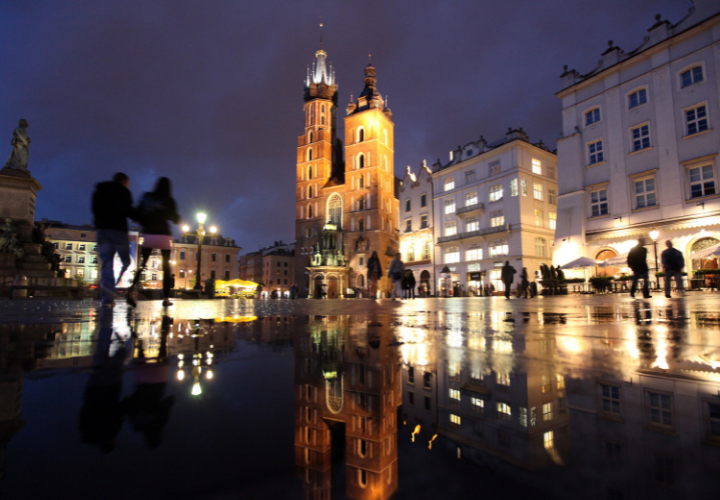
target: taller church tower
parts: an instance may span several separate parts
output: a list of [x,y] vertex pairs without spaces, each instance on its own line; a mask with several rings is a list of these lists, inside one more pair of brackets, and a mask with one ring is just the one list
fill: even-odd
[[342,142],[337,138],[336,125],[338,89],[332,67],[328,68],[327,61],[327,53],[323,50],[322,39],[320,49],[316,52],[314,61],[306,76],[304,92],[304,105],[305,121],[304,134],[298,138],[297,163],[295,266],[295,281],[302,297],[307,291],[309,284],[307,270],[313,250],[318,244],[326,218],[326,201],[325,187],[329,184],[342,184]]

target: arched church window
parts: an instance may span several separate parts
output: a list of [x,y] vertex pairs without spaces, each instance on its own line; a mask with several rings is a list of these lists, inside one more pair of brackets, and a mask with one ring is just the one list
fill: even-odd
[[358,222],[358,227],[359,231],[364,231],[364,221],[361,217]]
[[364,198],[361,197],[358,201],[358,210],[360,210],[360,211],[364,210],[365,205],[365,201]]
[[313,196],[313,188],[312,186],[308,186],[308,198],[312,198]]
[[308,180],[312,179],[313,176],[312,171],[312,166],[309,166],[308,169],[307,174],[307,178]]
[[365,167],[365,156],[361,154],[358,159],[358,168],[360,168],[361,169]]
[[311,105],[310,118],[310,124],[313,125],[315,124],[315,106],[313,105]]
[[310,161],[313,159],[313,151],[311,147],[308,151],[308,155],[307,160]]
[[363,189],[365,184],[364,181],[364,176],[361,175],[359,178],[359,188]]
[[309,131],[308,142],[310,143],[314,142],[313,140],[314,136],[312,130],[310,133]]
[[365,139],[365,134],[363,126],[358,129],[357,140],[357,142],[363,142]]
[[342,221],[342,201],[341,197],[337,194],[333,194],[328,201],[328,207],[327,211],[328,215],[328,221],[329,221],[335,224],[339,227],[341,227]]
[[387,171],[388,171],[388,162],[387,157],[385,154],[383,157],[383,169]]
[[313,216],[313,208],[311,203],[309,206],[308,204],[308,218],[312,218]]

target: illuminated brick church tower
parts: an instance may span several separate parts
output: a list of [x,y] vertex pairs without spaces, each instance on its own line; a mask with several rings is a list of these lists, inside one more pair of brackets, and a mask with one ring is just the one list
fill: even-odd
[[[346,108],[345,127],[345,161],[343,161],[343,143],[338,139],[336,118],[338,90],[334,72],[326,65],[327,54],[320,43],[322,47],[316,52],[315,61],[306,78],[304,95],[305,131],[298,141],[296,211],[295,282],[299,288],[300,296],[336,298],[344,297],[348,288],[361,289],[367,297],[366,264],[373,251],[377,251],[385,274],[395,253],[399,249],[397,184],[399,180],[394,177],[394,126],[391,112],[376,87],[376,69],[371,63],[366,66],[364,74],[364,87],[356,102],[351,101]],[[378,287],[381,293],[390,290],[389,280],[383,275]]]

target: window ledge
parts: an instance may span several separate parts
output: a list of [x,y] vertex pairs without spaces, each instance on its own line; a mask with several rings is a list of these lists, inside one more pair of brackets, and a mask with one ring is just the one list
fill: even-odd
[[672,427],[668,427],[652,424],[647,424],[645,429],[648,430],[668,435],[677,437],[676,433]]
[[714,129],[710,128],[703,131],[692,134],[686,135],[682,137],[683,140],[696,137],[702,135],[712,132],[713,132]]
[[713,195],[709,195],[698,197],[697,197],[686,199],[686,203],[691,203],[699,201],[705,202],[703,201],[720,198],[720,194],[715,194]]
[[621,423],[625,423],[625,420],[619,415],[607,412],[601,411],[598,412],[598,417],[607,420]]
[[652,210],[660,208],[660,206],[661,205],[657,204],[653,206],[651,206],[640,208],[636,208],[631,211],[632,213],[648,211],[648,210]]
[[589,164],[585,167],[587,168],[590,168],[605,164],[606,162],[607,164],[607,160],[605,160],[598,162]]
[[645,152],[653,149],[654,148],[653,146],[649,146],[649,147],[633,151],[627,154],[630,156]]
[[607,214],[603,215],[587,217],[589,218],[586,220],[595,220],[599,219],[608,218],[612,215],[610,214]]

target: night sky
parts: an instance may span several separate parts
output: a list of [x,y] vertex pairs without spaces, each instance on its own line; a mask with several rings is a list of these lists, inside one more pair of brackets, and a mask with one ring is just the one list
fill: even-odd
[[449,151],[483,136],[490,141],[502,137],[508,127],[523,127],[533,142],[541,139],[553,149],[561,128],[560,101],[556,96],[564,63],[584,74],[595,67],[610,38],[626,52],[638,47],[657,13],[675,23],[687,13],[691,0],[578,0],[442,1],[407,0],[263,1],[130,1],[101,2],[54,0],[46,2],[3,2],[0,18],[0,154],[5,162],[13,129],[21,117],[30,121],[30,170],[44,187],[38,198],[36,216],[78,224],[91,222],[89,202],[94,184],[121,170],[129,175],[136,200],[162,175],[171,177],[182,217],[189,220],[201,208],[208,212],[208,220],[248,252],[294,236],[296,138],[303,133],[302,82],[319,44],[319,18],[323,17],[325,48],[336,71],[339,87],[339,127],[351,92],[356,97],[363,87],[363,69],[371,52],[381,94],[388,95],[395,125],[395,174],[401,177],[408,164],[416,171],[422,159],[447,161]]

